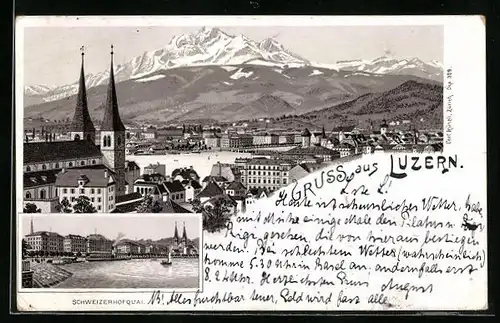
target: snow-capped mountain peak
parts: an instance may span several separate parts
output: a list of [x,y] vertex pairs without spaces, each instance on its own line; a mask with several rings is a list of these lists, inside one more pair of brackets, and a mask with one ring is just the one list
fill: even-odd
[[[204,27],[193,33],[188,33],[172,37],[164,47],[146,52],[123,63],[115,66],[115,82],[120,82],[133,79],[138,80],[158,71],[189,66],[217,65],[222,66],[248,64],[283,67],[287,66],[291,67],[314,66],[346,71],[377,74],[402,74],[409,73],[416,76],[436,78],[441,73],[442,67],[441,63],[434,61],[426,64],[417,58],[405,59],[396,59],[389,54],[370,60],[359,60],[340,61],[335,64],[319,65],[314,64],[296,54],[289,51],[275,39],[269,37],[259,42],[248,38],[244,35],[231,35],[215,27]],[[71,84],[58,87],[32,85],[25,87],[25,95],[42,96],[45,101],[52,101],[75,94],[78,88],[78,80]],[[106,84],[109,77],[109,69],[98,73],[86,75],[86,84],[88,88]]]

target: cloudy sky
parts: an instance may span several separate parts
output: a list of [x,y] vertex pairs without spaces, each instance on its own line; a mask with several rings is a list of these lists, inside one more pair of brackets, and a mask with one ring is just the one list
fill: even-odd
[[[109,65],[110,43],[115,45],[115,64],[121,64],[145,52],[158,49],[166,45],[172,37],[188,33],[196,33],[204,26],[170,27],[25,27],[24,48],[25,84],[63,85],[76,81],[79,74],[80,55],[79,49],[83,44],[86,48],[86,73],[94,73],[106,70]],[[287,49],[313,62],[331,64],[340,60],[363,59],[371,59],[379,57],[389,50],[397,58],[409,58],[416,57],[425,61],[436,60],[442,62],[443,54],[443,26],[270,26],[241,26],[235,27],[223,26],[219,28],[230,35],[243,34],[252,40],[259,41],[268,38],[273,38],[279,42]]]
[[189,239],[200,238],[200,217],[196,215],[173,215],[169,214],[161,215],[147,216],[143,214],[139,215],[114,216],[104,215],[86,215],[82,216],[75,214],[63,215],[65,214],[49,215],[39,215],[26,215],[22,216],[21,229],[21,235],[24,236],[30,232],[30,221],[33,217],[34,231],[51,231],[56,232],[64,236],[68,234],[74,234],[85,236],[96,232],[103,235],[109,239],[115,239],[120,232],[124,234],[124,238],[133,239],[151,239],[156,240],[173,236],[176,220],[178,226],[179,234],[182,234],[183,224],[185,221],[187,235]]

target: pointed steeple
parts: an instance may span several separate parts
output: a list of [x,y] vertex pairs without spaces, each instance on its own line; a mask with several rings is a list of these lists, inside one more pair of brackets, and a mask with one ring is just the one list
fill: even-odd
[[125,131],[125,128],[120,118],[118,108],[118,103],[115,85],[113,63],[113,45],[111,45],[111,61],[109,82],[107,92],[107,99],[105,105],[105,109],[103,121],[100,130],[103,131]]
[[31,218],[30,229],[30,234],[33,234],[34,233],[34,229],[33,218]]
[[179,236],[177,226],[177,222],[175,222],[175,224],[174,237],[173,237],[175,242],[178,243],[179,241]]
[[183,224],[183,232],[182,239],[186,244],[188,240],[187,238],[187,234],[186,231],[185,222]]
[[322,137],[321,138],[325,139],[326,137],[325,127],[323,125],[322,129],[322,133],[321,135]]
[[71,126],[71,132],[82,132],[80,133],[94,132],[95,128],[92,121],[89,113],[88,108],[86,89],[85,81],[84,64],[84,50],[83,46],[80,48],[81,52],[81,69],[79,82],[79,86],[76,105],[75,112]]

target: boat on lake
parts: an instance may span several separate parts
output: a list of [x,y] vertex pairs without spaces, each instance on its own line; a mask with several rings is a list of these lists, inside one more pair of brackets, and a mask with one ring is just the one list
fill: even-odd
[[165,266],[169,266],[172,265],[171,256],[171,250],[169,250],[168,257],[167,259],[162,259],[161,261],[161,265]]

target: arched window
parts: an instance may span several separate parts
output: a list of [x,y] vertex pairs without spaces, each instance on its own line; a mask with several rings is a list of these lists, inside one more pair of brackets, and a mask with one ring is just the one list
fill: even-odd
[[104,136],[103,139],[103,144],[102,142],[103,147],[106,147],[106,141],[107,143],[106,136]]
[[42,164],[42,170],[46,170],[47,168],[45,164]]
[[31,194],[28,190],[25,195],[26,200],[27,199],[30,199],[31,198]]
[[92,164],[96,164],[96,160],[92,160]]
[[79,134],[77,134],[74,136],[74,140],[76,141],[80,140],[80,138]]
[[68,165],[70,166],[68,167],[70,167],[74,166],[73,165],[72,161],[71,163],[70,161]]
[[85,165],[85,161],[81,161],[80,165],[81,163],[81,166],[83,166]]
[[26,169],[27,172],[30,172],[31,171],[31,167],[29,166],[27,166]]
[[56,163],[55,166],[56,169],[59,168],[59,163]]
[[91,139],[91,134],[87,134],[86,139],[89,141],[91,141],[92,137]]
[[107,146],[110,147],[111,147],[111,136],[107,136]]
[[40,195],[40,199],[45,199],[46,197],[46,193],[45,189],[41,189],[39,195]]

